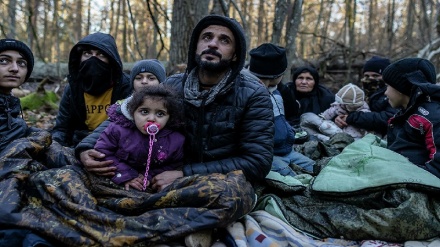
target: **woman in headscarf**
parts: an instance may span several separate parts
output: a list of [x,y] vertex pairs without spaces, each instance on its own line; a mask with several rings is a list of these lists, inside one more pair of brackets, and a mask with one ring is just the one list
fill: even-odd
[[282,95],[285,107],[285,114],[286,118],[292,126],[299,125],[301,115],[307,112],[311,112],[318,114],[328,109],[331,103],[335,101],[335,95],[327,88],[319,84],[319,75],[316,69],[309,66],[300,67],[295,70],[292,76],[292,82],[290,82],[285,85],[279,85],[278,88]]

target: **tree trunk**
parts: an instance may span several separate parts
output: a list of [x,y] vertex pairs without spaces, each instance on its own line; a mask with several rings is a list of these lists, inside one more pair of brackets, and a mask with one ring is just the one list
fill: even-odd
[[82,0],[76,0],[76,14],[75,12],[76,18],[74,26],[75,39],[78,41],[82,38]]
[[393,47],[394,37],[393,25],[394,21],[395,11],[395,0],[391,0],[388,5],[388,17],[389,15],[387,22],[387,38],[388,50],[391,51]]
[[274,17],[272,38],[271,39],[273,44],[280,44],[281,40],[282,32],[284,25],[284,19],[286,15],[287,11],[287,0],[278,0],[276,1],[275,12]]
[[325,9],[325,5],[324,0],[321,0],[320,5],[320,9],[318,14],[317,19],[314,30],[313,34],[314,34],[312,38],[312,49],[314,49],[316,42],[317,36],[321,35],[323,34],[318,31],[320,29],[321,25],[321,21],[323,17],[323,13]]
[[199,20],[208,13],[209,0],[174,0],[173,7],[174,10],[180,10],[178,11],[173,11],[172,16],[171,27],[171,31],[170,58],[167,68],[168,72],[178,64],[187,63],[188,49],[191,33],[193,29]]
[[298,32],[299,26],[301,22],[301,18],[303,1],[301,0],[295,0],[292,7],[292,10],[290,18],[288,18],[286,35],[285,36],[286,50],[288,62],[288,68],[291,68],[293,62],[297,60],[296,47],[296,39]]
[[12,38],[16,38],[16,15],[17,1],[15,0],[10,0],[7,9],[8,7],[9,22],[10,28],[7,37]]

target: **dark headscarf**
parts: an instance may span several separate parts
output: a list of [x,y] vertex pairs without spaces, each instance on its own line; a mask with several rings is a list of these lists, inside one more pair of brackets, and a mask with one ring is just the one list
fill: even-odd
[[[331,103],[335,102],[335,95],[327,88],[319,84],[319,76],[318,72],[315,68],[308,66],[304,66],[296,69],[293,73],[292,77],[292,81],[285,86],[280,89],[285,105],[285,112],[287,120],[293,125],[299,124],[299,119],[302,114],[308,112],[312,112],[318,114],[324,111],[329,108]],[[302,93],[297,91],[295,81],[301,73],[306,73],[309,72],[314,79],[315,83],[314,87],[311,92],[306,93]]]

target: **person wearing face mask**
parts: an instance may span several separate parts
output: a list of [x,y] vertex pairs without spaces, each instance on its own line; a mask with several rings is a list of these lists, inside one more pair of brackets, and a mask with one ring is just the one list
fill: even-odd
[[130,95],[132,91],[132,87],[128,75],[124,74],[121,58],[120,58],[114,38],[108,34],[98,32],[89,35],[80,40],[71,50],[69,57],[69,65],[68,84],[65,89],[60,103],[60,107],[52,133],[53,140],[67,147],[74,147],[85,137],[105,120],[107,119],[106,109],[118,100],[124,99]]
[[365,99],[368,104],[371,112],[354,111],[344,115],[337,116],[334,121],[340,128],[344,128],[349,125],[369,131],[373,131],[379,135],[384,136],[386,135],[387,125],[387,121],[397,112],[388,102],[388,97],[384,94],[386,90],[386,85],[382,78],[382,73],[390,63],[389,59],[377,56],[374,56],[366,62],[363,68],[363,77],[361,80],[363,89],[366,97]]

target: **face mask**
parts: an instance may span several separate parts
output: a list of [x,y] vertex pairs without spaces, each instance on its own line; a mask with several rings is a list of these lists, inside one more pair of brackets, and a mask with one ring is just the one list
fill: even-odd
[[82,84],[82,88],[85,92],[95,96],[100,95],[110,88],[113,84],[112,80],[110,64],[106,63],[95,57],[92,57],[80,63],[79,72],[78,78]]
[[365,94],[365,95],[369,97],[380,88],[384,87],[385,85],[384,81],[382,80],[372,79],[368,79],[362,78],[361,80]]

